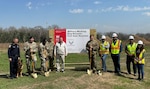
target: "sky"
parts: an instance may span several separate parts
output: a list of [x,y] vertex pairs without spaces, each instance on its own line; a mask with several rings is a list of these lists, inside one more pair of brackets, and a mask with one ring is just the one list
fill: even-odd
[[107,32],[112,32],[133,33],[150,33],[150,0],[0,0],[0,27],[5,28],[12,26],[19,28],[23,26],[27,27],[31,27],[40,26],[47,27],[55,24],[62,28],[75,29],[80,29],[95,28],[97,31],[102,33]]

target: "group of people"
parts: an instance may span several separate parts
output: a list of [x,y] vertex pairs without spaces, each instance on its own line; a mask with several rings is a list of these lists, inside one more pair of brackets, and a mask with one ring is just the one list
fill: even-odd
[[[65,42],[64,42],[62,37],[59,37],[59,41],[58,41],[55,46],[51,36],[48,40],[46,38],[42,39],[41,43],[38,46],[37,44],[34,40],[34,37],[31,36],[28,41],[24,43],[24,47],[26,62],[27,71],[28,75],[31,75],[32,73],[36,73],[37,54],[38,53],[41,60],[41,65],[40,69],[42,73],[43,73],[54,70],[54,57],[56,57],[56,60],[57,72],[64,72],[65,70],[65,58],[67,55],[68,54],[67,49]],[[14,38],[12,43],[9,45],[8,52],[8,56],[10,64],[10,78],[12,79],[17,77],[18,60],[20,60],[20,48],[18,44],[19,41],[18,38]]]
[[[56,65],[57,69],[56,72],[64,72],[65,70],[65,57],[66,57],[68,53],[66,43],[64,42],[62,37],[59,37],[59,41],[55,44],[54,43],[52,40],[52,37],[51,37],[47,40],[45,37],[38,46],[34,39],[34,37],[31,36],[28,41],[24,43],[24,47],[26,62],[27,72],[29,75],[36,72],[37,53],[38,51],[39,57],[41,60],[41,66],[40,70],[44,73],[49,71],[50,70],[54,70],[54,57],[56,57]],[[90,64],[90,69],[94,71],[92,72],[98,72],[96,61],[96,59],[97,53],[98,53],[102,62],[102,70],[105,72],[107,72],[106,60],[110,52],[111,56],[114,66],[114,72],[119,75],[121,74],[120,65],[120,54],[122,51],[123,46],[122,45],[122,41],[119,39],[117,34],[113,32],[112,37],[112,41],[110,44],[107,40],[105,35],[102,35],[100,42],[98,42],[95,38],[94,40],[94,35],[90,35],[90,40],[87,42],[86,47],[86,48],[88,52]],[[144,69],[145,59],[144,55],[145,51],[143,42],[140,39],[136,44],[134,41],[134,36],[129,36],[129,42],[125,47],[125,52],[127,55],[126,63],[127,69],[128,74],[131,74],[130,64],[132,63],[133,66],[134,76],[136,76],[136,71],[138,68],[138,80],[143,80],[144,78]],[[17,64],[20,59],[20,49],[18,43],[18,38],[14,38],[12,44],[9,45],[8,51],[8,55],[10,63],[10,77],[12,78],[16,78],[18,65]]]
[[[119,75],[121,75],[120,64],[120,53],[121,53],[123,48],[122,41],[119,39],[117,34],[115,33],[112,34],[112,39],[111,43],[108,42],[105,35],[103,35],[102,34],[101,39],[99,43],[95,38],[94,40],[94,35],[90,35],[90,39],[87,43],[86,45],[86,49],[88,50],[90,65],[91,70],[93,70],[93,72],[98,72],[97,66],[96,63],[96,57],[97,53],[98,53],[102,62],[102,68],[103,72],[107,72],[106,60],[109,53],[110,53],[114,66],[114,72]],[[145,51],[143,41],[139,40],[136,44],[134,41],[134,36],[130,35],[132,36],[129,36],[129,42],[125,47],[125,52],[127,56],[126,60],[127,74],[131,74],[131,70],[130,66],[132,62],[133,68],[134,76],[136,76],[136,70],[138,70],[138,80],[143,80],[144,78],[144,69],[145,59],[145,55],[144,57]]]

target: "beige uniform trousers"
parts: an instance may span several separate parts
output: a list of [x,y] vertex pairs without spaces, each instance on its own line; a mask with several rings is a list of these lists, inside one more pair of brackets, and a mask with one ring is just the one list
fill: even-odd
[[59,72],[61,71],[59,70],[64,71],[65,67],[65,55],[61,55],[57,54],[56,57],[56,63],[57,71]]

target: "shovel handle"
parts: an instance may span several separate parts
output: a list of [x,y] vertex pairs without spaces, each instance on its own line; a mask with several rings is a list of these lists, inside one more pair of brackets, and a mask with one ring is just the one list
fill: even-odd
[[89,55],[90,59],[90,69],[92,69],[92,64],[93,54],[93,50],[90,50],[89,53],[90,57]]

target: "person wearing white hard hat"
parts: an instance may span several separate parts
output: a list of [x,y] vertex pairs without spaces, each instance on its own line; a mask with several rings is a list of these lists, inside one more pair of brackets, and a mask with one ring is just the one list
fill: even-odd
[[112,38],[117,38],[119,36],[115,33],[113,33],[112,36]]
[[126,65],[128,74],[131,74],[131,70],[130,65],[132,62],[133,68],[134,76],[136,76],[136,66],[134,62],[135,55],[137,46],[137,43],[134,42],[134,36],[130,35],[132,36],[129,36],[129,42],[130,43],[126,44],[125,49],[126,55],[127,53]]
[[143,41],[139,40],[138,43],[138,45],[136,49],[136,53],[135,62],[137,66],[138,72],[138,80],[143,80],[144,78],[144,70],[145,58],[145,54],[144,56],[145,52]]
[[120,54],[122,50],[122,41],[118,39],[118,35],[115,33],[113,33],[112,36],[112,41],[110,47],[111,56],[114,64],[115,72],[116,74],[120,75]]
[[107,71],[106,62],[107,55],[109,54],[109,49],[110,45],[108,41],[106,41],[106,36],[104,35],[102,35],[99,49],[99,55],[102,61],[102,69],[105,73]]

